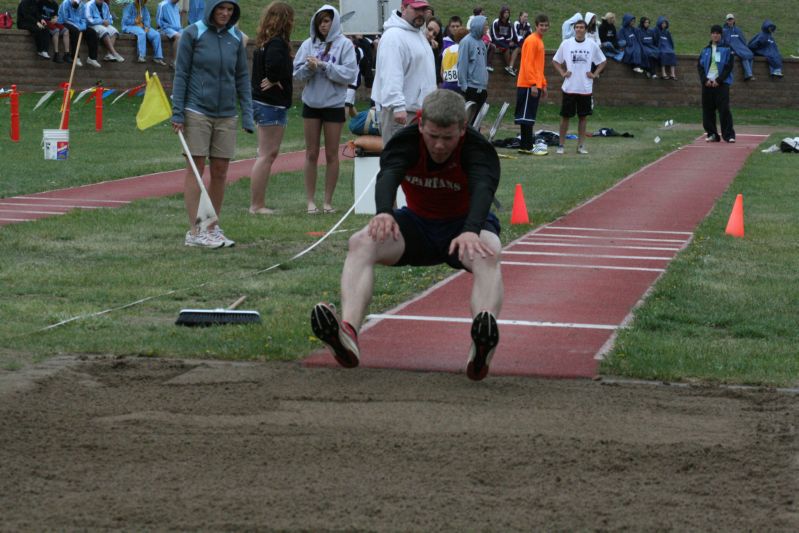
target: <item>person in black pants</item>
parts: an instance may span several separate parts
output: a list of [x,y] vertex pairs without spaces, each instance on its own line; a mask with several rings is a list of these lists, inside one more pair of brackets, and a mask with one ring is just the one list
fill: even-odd
[[702,86],[703,126],[707,134],[706,141],[711,142],[719,142],[720,138],[716,126],[716,113],[718,112],[721,129],[721,136],[726,142],[735,143],[735,132],[733,128],[733,120],[729,103],[729,88],[733,81],[732,71],[733,67],[733,57],[730,48],[721,44],[722,30],[721,26],[715,24],[711,29],[711,39],[708,45],[700,52],[697,67]]
[[37,54],[44,59],[50,59],[49,51],[50,37],[50,32],[47,26],[48,19],[46,19],[43,10],[44,0],[21,0],[17,12],[17,25],[18,29],[28,30],[33,35],[36,47]]

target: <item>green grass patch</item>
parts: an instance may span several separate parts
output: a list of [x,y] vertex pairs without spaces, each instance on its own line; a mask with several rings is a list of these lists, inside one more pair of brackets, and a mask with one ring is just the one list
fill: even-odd
[[[620,0],[609,0],[598,6],[589,6],[601,18],[608,10],[617,14],[617,28],[621,28],[621,20],[624,12],[630,12],[638,18],[645,15],[652,20],[653,25],[659,16],[664,15],[669,19],[677,53],[697,54],[709,41],[709,29],[712,24],[723,24],[725,15],[731,11],[736,15],[738,24],[750,39],[758,32],[764,20],[768,17],[777,24],[776,39],[785,55],[796,53],[796,44],[799,40],[799,29],[785,18],[785,2],[778,0],[750,0],[726,4],[708,1],[672,0],[666,3],[655,0],[642,0],[632,3]],[[539,13],[546,13],[550,18],[552,28],[545,40],[547,49],[555,49],[560,43],[560,25],[575,12],[585,13],[586,3],[574,0],[543,0],[536,3],[535,7],[512,5],[511,18],[515,19],[522,8],[529,10],[531,20]],[[478,2],[464,3],[457,0],[436,0],[431,2],[439,18],[445,21],[452,15],[458,15],[465,19],[470,15],[474,6],[478,4],[483,7],[490,21],[497,17],[500,7],[509,3],[505,0],[486,0]],[[295,10],[295,27],[292,36],[294,40],[302,40],[308,37],[311,16],[325,2],[295,1],[290,2]],[[253,0],[239,0],[242,13],[240,28],[251,37],[255,36],[258,22],[266,3]],[[14,0],[0,0],[0,11],[10,11],[15,14],[18,2]],[[111,7],[118,29],[122,6],[112,2]],[[150,5],[151,15],[155,15],[156,5]],[[338,2],[328,2],[338,7]],[[692,70],[694,66],[682,65]]]
[[[669,381],[696,378],[716,382],[751,384],[796,385],[799,374],[799,286],[796,282],[796,267],[799,263],[799,221],[795,200],[799,194],[795,156],[755,152],[751,157],[726,194],[720,199],[712,213],[699,227],[694,242],[673,261],[643,306],[636,311],[631,327],[620,332],[615,349],[603,364],[602,372]],[[738,240],[723,233],[736,193],[744,195],[746,237]],[[790,133],[773,135],[763,146],[771,146]]]

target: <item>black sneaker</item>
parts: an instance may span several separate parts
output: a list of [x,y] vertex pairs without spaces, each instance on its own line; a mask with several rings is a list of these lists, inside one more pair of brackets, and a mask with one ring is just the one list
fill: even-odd
[[318,303],[313,309],[311,315],[311,325],[314,335],[324,343],[339,364],[346,368],[353,368],[359,366],[359,349],[357,339],[357,334],[350,324],[339,320],[332,305],[325,303]]
[[471,329],[472,344],[470,350],[466,371],[468,378],[477,381],[484,379],[488,373],[490,361],[494,353],[499,341],[499,335],[497,323],[493,314],[487,311],[482,311],[474,318]]

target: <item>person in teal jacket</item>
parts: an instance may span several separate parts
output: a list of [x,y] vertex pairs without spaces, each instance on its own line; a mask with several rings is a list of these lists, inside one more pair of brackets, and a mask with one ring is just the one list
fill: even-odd
[[167,66],[163,60],[163,56],[161,40],[161,36],[156,30],[152,28],[150,13],[146,6],[146,0],[136,0],[126,5],[123,11],[122,22],[122,32],[135,35],[137,40],[137,61],[141,63],[146,62],[146,46],[148,41],[153,49],[154,58],[153,62],[160,65]]
[[117,52],[114,45],[119,33],[119,32],[113,25],[113,16],[108,5],[102,0],[88,0],[84,5],[86,19],[88,28],[87,33],[95,32],[97,39],[103,43],[108,53],[103,57],[104,61],[112,61],[123,62],[124,58]]
[[78,0],[63,0],[58,11],[58,22],[63,25],[69,34],[69,50],[64,57],[64,62],[69,63],[76,62],[77,66],[82,66],[77,47],[79,37],[82,32],[83,36],[82,42],[86,42],[89,52],[88,56],[90,65],[97,67],[101,66],[97,59],[98,40],[95,32],[87,32],[87,22],[84,9]]
[[[224,196],[229,161],[235,155],[236,133],[238,120],[237,105],[240,110],[243,129],[249,133],[254,132],[250,79],[247,55],[241,32],[234,27],[240,16],[240,8],[235,0],[213,0],[206,5],[203,19],[187,27],[182,33],[173,83],[172,104],[172,125],[175,133],[184,131],[190,154],[201,175],[205,167],[207,157],[210,161],[210,184],[208,190],[211,202],[219,217]],[[203,231],[195,224],[200,196],[200,190],[189,164],[186,173],[184,198],[190,225],[185,240],[185,245],[214,248],[235,244],[225,236],[218,224],[213,224],[208,231]]]
[[182,32],[182,28],[180,10],[179,6],[180,0],[162,0],[158,5],[156,16],[156,27],[161,35],[168,39],[172,44],[173,59],[172,67],[177,59],[178,43]]
[[716,112],[718,112],[721,129],[721,136],[726,142],[735,143],[735,132],[733,128],[733,120],[729,103],[729,89],[733,82],[733,58],[731,49],[721,43],[722,27],[714,24],[711,28],[711,39],[708,45],[700,52],[697,64],[697,68],[702,87],[703,126],[707,134],[706,141],[711,142],[720,142],[719,135],[716,126]]

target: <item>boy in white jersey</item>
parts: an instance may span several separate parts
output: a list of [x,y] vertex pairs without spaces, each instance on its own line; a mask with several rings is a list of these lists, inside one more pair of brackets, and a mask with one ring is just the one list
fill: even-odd
[[[557,154],[563,154],[566,133],[568,129],[569,119],[577,114],[578,118],[578,143],[577,154],[588,154],[584,146],[588,116],[592,114],[593,104],[592,94],[593,90],[593,80],[599,77],[606,65],[606,58],[600,47],[594,40],[586,39],[587,24],[583,19],[574,23],[575,36],[562,42],[553,58],[553,66],[564,79],[562,87],[563,97],[561,111],[560,132],[560,139]],[[597,65],[596,70],[592,72],[593,64]]]

